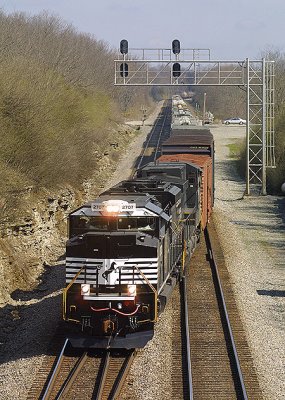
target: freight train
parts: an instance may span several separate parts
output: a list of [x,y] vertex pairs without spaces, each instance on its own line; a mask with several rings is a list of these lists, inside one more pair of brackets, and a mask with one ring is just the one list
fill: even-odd
[[[179,278],[184,272],[186,259],[190,258],[199,240],[200,232],[205,228],[210,217],[214,201],[214,141],[210,130],[198,125],[184,125],[177,122],[176,105],[179,98],[175,96],[172,100],[173,120],[170,137],[162,144],[161,157],[137,170],[135,178],[121,182],[104,192],[96,199],[81,206],[69,215],[68,228],[69,237],[66,247],[66,286],[63,292],[63,318],[71,328],[69,338],[73,347],[118,348],[142,348],[153,337],[154,325],[160,315],[163,311]],[[180,112],[181,118],[186,115]]]

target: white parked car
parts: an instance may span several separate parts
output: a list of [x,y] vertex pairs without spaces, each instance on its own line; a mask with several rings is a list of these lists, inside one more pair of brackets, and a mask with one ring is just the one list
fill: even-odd
[[239,118],[230,118],[223,121],[223,123],[227,125],[232,124],[237,124],[242,125],[246,124],[246,120]]

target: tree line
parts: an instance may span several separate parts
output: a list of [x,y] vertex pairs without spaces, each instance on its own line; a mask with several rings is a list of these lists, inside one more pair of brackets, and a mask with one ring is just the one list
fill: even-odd
[[80,185],[83,181],[98,166],[98,156],[104,151],[116,129],[117,124],[121,122],[123,113],[139,110],[141,104],[150,104],[151,100],[147,89],[135,90],[128,88],[118,88],[113,86],[113,62],[116,52],[106,43],[88,34],[77,32],[73,26],[46,12],[36,16],[29,16],[23,13],[6,14],[0,11],[0,193],[0,202],[12,192],[19,191],[28,186],[35,188],[52,188],[65,184]]

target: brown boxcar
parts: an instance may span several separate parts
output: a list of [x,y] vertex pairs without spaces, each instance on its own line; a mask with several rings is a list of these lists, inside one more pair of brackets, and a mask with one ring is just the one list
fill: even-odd
[[209,129],[202,129],[200,130],[196,129],[188,128],[183,130],[181,129],[173,129],[170,138],[163,142],[162,147],[162,154],[175,154],[179,153],[184,154],[188,153],[195,154],[208,154],[212,159],[214,155],[214,143],[213,136]]

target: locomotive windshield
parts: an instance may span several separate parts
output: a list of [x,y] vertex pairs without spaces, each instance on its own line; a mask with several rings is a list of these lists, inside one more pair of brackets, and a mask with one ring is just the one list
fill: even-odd
[[155,233],[156,229],[156,219],[153,217],[104,217],[101,216],[91,217],[85,215],[75,216],[70,216],[70,237],[77,236],[88,232],[107,231],[140,231],[151,234],[151,235]]

